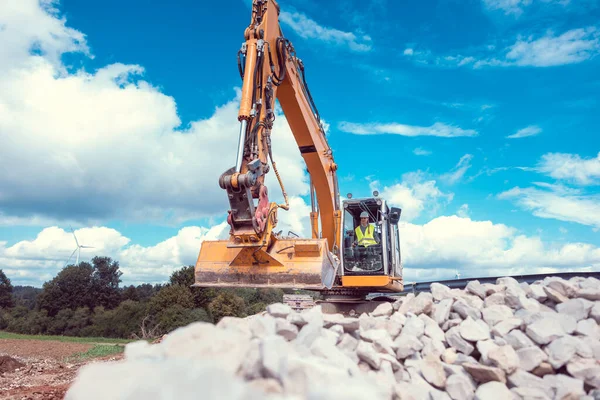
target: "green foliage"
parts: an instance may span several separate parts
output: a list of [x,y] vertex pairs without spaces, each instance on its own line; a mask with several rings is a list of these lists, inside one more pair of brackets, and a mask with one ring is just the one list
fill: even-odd
[[[94,257],[90,263],[82,262],[78,265],[70,265],[64,268],[52,279],[43,284],[43,288],[19,287],[10,298],[18,300],[9,308],[0,308],[0,329],[20,334],[38,335],[42,334],[61,335],[47,337],[80,337],[83,341],[101,337],[115,340],[147,338],[151,339],[196,321],[202,321],[215,323],[225,316],[243,317],[264,311],[269,303],[282,302],[285,291],[278,289],[226,288],[194,288],[194,265],[186,266],[173,273],[165,284],[153,284],[130,285],[123,288],[119,287],[122,274],[119,269],[119,263],[107,257]],[[0,290],[4,281],[0,273]]]
[[10,280],[0,268],[0,308],[9,308],[14,307],[15,303],[13,297],[13,287]]
[[214,322],[216,323],[225,316],[242,317],[246,317],[246,304],[243,298],[231,293],[220,293],[215,299],[211,301],[208,307]]
[[174,305],[178,305],[189,309],[194,308],[194,303],[192,295],[188,288],[180,285],[171,285],[162,288],[150,301],[149,306],[149,310],[151,314],[156,314],[169,307]]
[[93,267],[88,263],[82,262],[78,266],[70,265],[61,270],[55,278],[48,282],[44,283],[42,292],[38,298],[38,305],[40,309],[47,310],[49,316],[53,317],[57,315],[60,310],[67,309],[75,309],[81,306],[87,306],[93,309],[92,282]]

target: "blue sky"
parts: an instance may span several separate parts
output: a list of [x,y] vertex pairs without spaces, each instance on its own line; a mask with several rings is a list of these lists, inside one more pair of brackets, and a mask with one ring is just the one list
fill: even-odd
[[[328,125],[328,137],[339,167],[341,192],[367,196],[374,188],[405,210],[401,227],[407,277],[418,280],[452,277],[457,269],[465,276],[600,267],[600,143],[598,128],[600,121],[600,1],[530,0],[425,1],[409,4],[387,1],[320,2],[280,0],[282,28],[306,66],[307,81],[320,113]],[[84,260],[97,253],[120,259],[126,282],[161,281],[176,267],[194,263],[202,239],[223,235],[223,221],[228,205],[217,183],[218,175],[235,162],[239,78],[236,59],[250,15],[249,1],[212,2],[210,9],[196,2],[81,2],[65,0],[44,6],[33,0],[0,6],[0,41],[10,44],[0,54],[0,138],[7,145],[0,155],[0,164],[7,171],[0,180],[0,265],[15,283],[39,285],[62,267],[75,245],[68,226],[72,224],[81,240],[98,248],[81,254]],[[273,132],[274,156],[295,206],[281,223],[303,233],[307,223],[307,177],[282,113]],[[271,180],[271,194],[280,192],[275,180]]]

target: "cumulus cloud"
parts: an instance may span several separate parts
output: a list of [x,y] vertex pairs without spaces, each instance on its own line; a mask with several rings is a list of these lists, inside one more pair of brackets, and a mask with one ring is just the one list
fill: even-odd
[[592,227],[596,229],[600,229],[600,195],[583,195],[579,191],[558,185],[550,185],[537,182],[535,186],[525,188],[517,187],[512,188],[497,195],[498,199],[505,199],[513,201],[524,210],[531,211],[533,215],[542,218],[553,219],[572,222]]
[[552,245],[545,243],[538,237],[522,235],[514,228],[489,221],[476,221],[469,218],[454,215],[435,218],[422,226],[403,222],[400,226],[401,246],[403,258],[405,281],[425,281],[454,278],[456,270],[460,272],[462,278],[542,273],[562,271],[566,272],[570,271],[597,270],[600,266],[600,248],[584,243],[568,243],[560,245]]
[[402,215],[401,219],[407,221],[412,221],[422,216],[425,211],[430,216],[435,215],[440,208],[452,201],[453,197],[453,193],[444,193],[438,188],[435,180],[427,180],[422,172],[418,172],[404,174],[400,183],[382,187],[378,181],[373,181],[370,185],[372,190],[376,189],[381,193],[381,197],[385,199],[389,204],[402,208]]
[[415,148],[413,151],[414,154],[420,156],[427,156],[432,154],[432,152],[431,151],[418,147],[420,148]]
[[292,29],[299,36],[306,39],[313,39],[337,46],[346,47],[352,51],[361,52],[369,52],[372,48],[370,37],[359,32],[347,32],[337,29],[324,26],[302,13],[282,11],[279,16],[281,23],[286,25]]
[[398,123],[363,123],[341,122],[338,127],[341,131],[354,134],[361,135],[393,134],[411,137],[422,136],[432,136],[449,138],[460,137],[467,137],[478,136],[478,131],[471,129],[463,129],[457,126],[448,125],[443,123],[437,122],[428,127],[409,125]]
[[543,155],[535,170],[545,174],[555,179],[562,180],[581,185],[593,185],[600,184],[600,152],[594,157],[585,158],[577,154],[557,153],[548,153]]
[[[82,34],[65,26],[65,22],[47,10],[51,2],[42,2],[45,10],[31,1],[2,3],[0,15],[0,42],[9,44],[10,50],[3,46],[0,65],[13,67],[0,75],[0,153],[1,223],[21,221],[26,224],[68,219],[87,224],[99,224],[110,218],[115,218],[165,223],[180,223],[187,220],[225,213],[228,207],[224,191],[218,185],[219,175],[235,163],[235,153],[225,154],[214,149],[231,149],[237,146],[239,127],[237,119],[239,92],[233,93],[230,101],[216,108],[211,116],[182,128],[175,101],[141,78],[145,70],[139,65],[110,64],[92,72],[82,70],[72,73],[64,72],[57,57],[67,51],[84,52],[87,48]],[[304,164],[284,114],[278,113],[273,132],[274,157],[289,195],[303,195],[309,191]],[[282,199],[274,173],[267,176],[271,197]],[[41,56],[27,53],[32,46],[41,49]]]

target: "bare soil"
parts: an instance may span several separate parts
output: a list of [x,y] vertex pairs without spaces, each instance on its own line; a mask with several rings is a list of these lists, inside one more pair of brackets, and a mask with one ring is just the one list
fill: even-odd
[[[101,358],[89,359],[84,361],[72,362],[65,361],[67,358],[90,349],[94,346],[89,344],[20,339],[0,339],[0,358],[5,360],[6,368],[2,368],[0,363],[0,399],[15,400],[46,400],[63,399],[67,390],[75,378],[78,370],[84,365],[90,362],[116,360],[122,358],[122,354]],[[17,367],[10,369],[9,365]]]

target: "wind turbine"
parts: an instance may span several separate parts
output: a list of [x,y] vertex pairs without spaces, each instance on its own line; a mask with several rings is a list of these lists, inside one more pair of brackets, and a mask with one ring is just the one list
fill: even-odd
[[70,256],[65,265],[66,266],[67,266],[74,253],[77,252],[76,264],[74,265],[79,265],[80,252],[81,248],[95,248],[92,246],[80,245],[72,227],[70,226],[71,231],[73,235],[77,246]]

